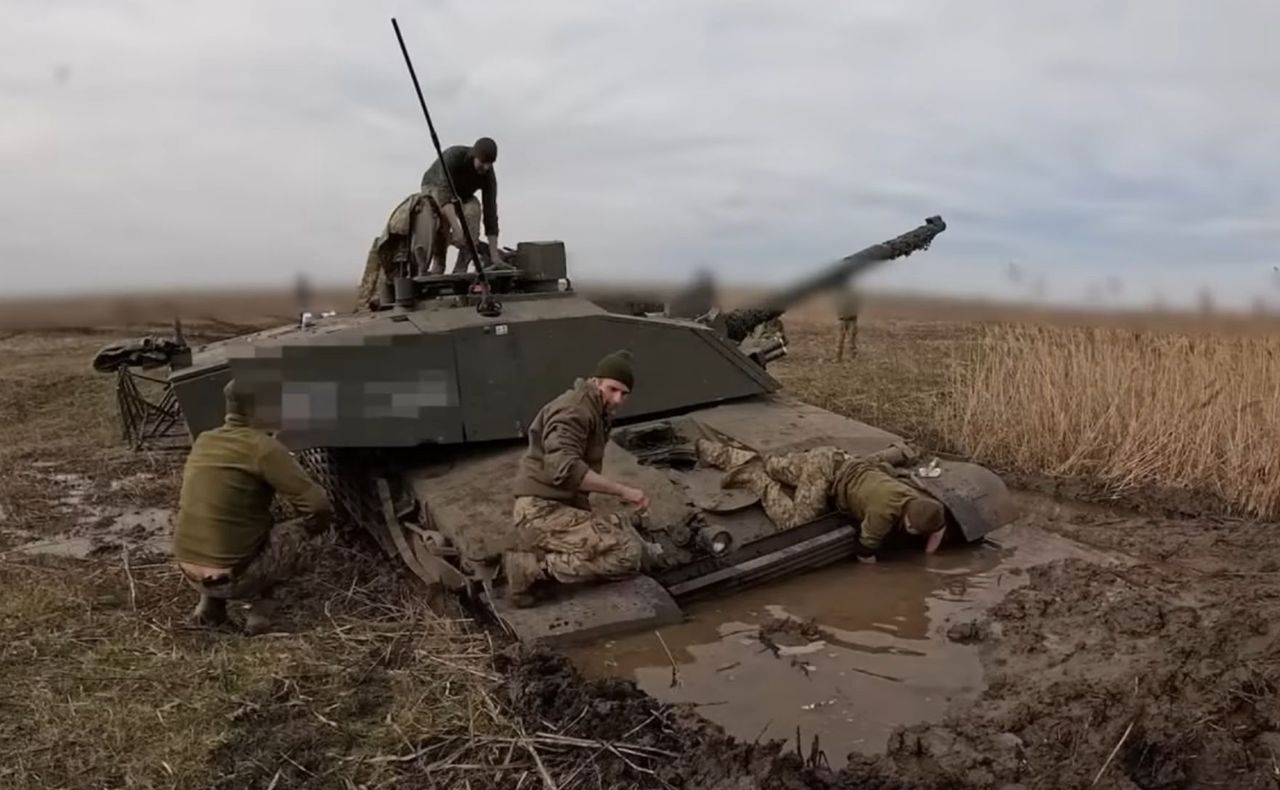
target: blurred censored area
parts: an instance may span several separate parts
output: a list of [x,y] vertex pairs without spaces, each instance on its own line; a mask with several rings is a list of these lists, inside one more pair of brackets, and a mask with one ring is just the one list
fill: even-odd
[[261,423],[299,440],[322,435],[329,441],[374,444],[454,412],[459,406],[458,387],[453,368],[453,347],[447,342],[436,343],[420,335],[401,337],[372,337],[350,343],[247,349],[231,360],[232,374],[252,391],[256,417]]

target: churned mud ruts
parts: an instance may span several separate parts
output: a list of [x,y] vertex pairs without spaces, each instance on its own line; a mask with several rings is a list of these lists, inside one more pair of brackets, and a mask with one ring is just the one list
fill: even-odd
[[1139,561],[1126,567],[1100,565],[1072,558],[1030,568],[1028,583],[1012,592],[975,626],[989,687],[973,704],[956,709],[944,722],[900,728],[887,743],[887,755],[871,760],[855,758],[847,771],[851,777],[864,770],[896,776],[916,786],[1002,787],[1012,783],[1031,788],[1092,786],[1122,788],[1274,788],[1280,780],[1280,634],[1275,623],[1280,610],[1280,553],[1274,525],[1210,520],[1176,522],[1059,506],[1056,512],[1032,513],[1078,540],[1129,552]]

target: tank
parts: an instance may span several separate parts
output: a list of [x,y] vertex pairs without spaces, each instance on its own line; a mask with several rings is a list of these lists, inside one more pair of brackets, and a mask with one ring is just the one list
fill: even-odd
[[[790,306],[825,290],[838,288],[876,266],[926,249],[947,226],[936,216],[911,231],[836,261],[817,273],[740,310],[720,311],[703,280],[695,293],[662,306],[621,300],[610,310],[574,291],[562,242],[523,242],[516,247],[512,270],[486,274],[491,296],[482,309],[476,273],[403,278],[377,309],[315,318],[195,348],[167,378],[182,421],[192,438],[223,421],[222,386],[233,376],[253,390],[260,420],[323,482],[346,522],[370,533],[393,561],[402,563],[434,591],[452,590],[483,605],[522,640],[560,643],[679,621],[682,604],[842,560],[853,553],[857,527],[832,514],[787,531],[775,527],[749,492],[720,487],[721,471],[699,466],[693,447],[697,437],[719,436],[768,454],[829,445],[891,463],[900,475],[939,497],[949,509],[948,543],[974,542],[1014,517],[1007,490],[997,476],[977,465],[921,457],[898,435],[799,401],[786,393],[767,367],[787,351],[779,320]],[[527,609],[508,609],[501,594],[500,559],[510,534],[510,482],[538,408],[586,374],[601,355],[622,347],[634,355],[637,385],[617,417],[605,458],[605,474],[645,490],[652,504],[644,517],[632,514],[632,523],[663,550],[665,569],[623,582],[561,587],[552,600]],[[618,507],[610,498],[592,497],[600,511]]]

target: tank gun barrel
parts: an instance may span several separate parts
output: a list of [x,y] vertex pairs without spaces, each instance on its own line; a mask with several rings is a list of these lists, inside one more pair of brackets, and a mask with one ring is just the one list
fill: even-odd
[[885,262],[927,249],[935,237],[946,229],[946,224],[939,215],[927,217],[923,225],[890,240],[871,246],[837,261],[814,275],[762,300],[746,309],[779,315],[792,306],[816,294],[843,286],[848,281]]

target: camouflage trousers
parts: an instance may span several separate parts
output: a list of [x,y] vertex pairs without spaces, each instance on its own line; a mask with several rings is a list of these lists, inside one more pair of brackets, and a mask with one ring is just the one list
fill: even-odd
[[559,582],[572,583],[603,579],[623,578],[641,572],[643,556],[643,541],[622,515],[600,515],[553,500],[525,496],[516,498],[513,509],[513,522],[520,549],[543,553],[546,570]]
[[[410,244],[410,253],[418,274],[443,273],[448,248],[451,244],[459,249],[459,257],[453,271],[461,273],[465,271],[471,260],[463,237],[454,238],[449,223],[431,207],[430,201],[426,201],[414,219]],[[462,201],[462,220],[470,231],[473,240],[478,243],[480,239],[481,206],[477,198],[473,196]],[[422,193],[433,200],[443,213],[452,198],[448,189],[430,188]]]
[[214,579],[195,579],[184,572],[184,576],[191,587],[207,597],[240,600],[270,597],[273,588],[303,570],[306,564],[306,544],[311,535],[303,519],[295,519],[274,525],[260,551],[247,561]]
[[847,317],[842,316],[839,320],[839,324],[836,355],[836,361],[843,361],[847,348],[850,357],[856,357],[857,353],[858,325],[858,317],[856,313]]
[[767,516],[779,529],[789,529],[816,519],[831,510],[830,501],[831,490],[836,470],[849,455],[833,447],[820,447],[800,452],[764,456],[719,442],[701,439],[696,444],[699,460],[708,465],[728,471],[721,482],[724,487],[743,488],[758,496]]

